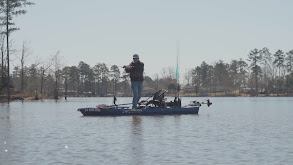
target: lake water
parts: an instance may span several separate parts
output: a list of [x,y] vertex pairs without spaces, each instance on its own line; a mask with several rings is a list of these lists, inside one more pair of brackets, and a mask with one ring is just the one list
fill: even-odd
[[[151,165],[160,164],[200,164],[204,165],[211,164],[268,164],[293,165],[293,98],[287,97],[247,98],[243,97],[235,98],[210,98],[213,104],[210,108],[205,105],[200,108],[198,115],[143,116],[107,117],[83,117],[81,113],[75,110],[81,107],[91,107],[102,103],[111,104],[113,98],[70,98],[66,101],[60,100],[56,102],[52,100],[40,101],[17,101],[9,103],[0,103],[0,165],[29,164],[108,164],[123,164],[140,165],[147,164]],[[183,98],[183,105],[193,100],[203,101],[207,98]],[[131,103],[131,98],[118,98],[119,103]]]

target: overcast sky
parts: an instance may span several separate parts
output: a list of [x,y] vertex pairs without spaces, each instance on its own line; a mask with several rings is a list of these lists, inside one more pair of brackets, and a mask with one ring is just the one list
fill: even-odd
[[[240,58],[247,59],[247,55],[251,49],[267,47],[274,53],[278,48],[286,52],[293,49],[293,17],[293,0],[143,0],[34,0],[35,5],[27,8],[28,13],[15,19],[16,26],[22,28],[12,34],[15,47],[20,48],[23,40],[30,41],[33,52],[29,62],[34,62],[36,56],[44,60],[60,50],[64,64],[68,66],[77,66],[80,60],[93,66],[99,62],[103,62],[109,65],[114,65],[122,66],[131,62],[133,54],[137,53],[145,64],[145,71],[146,75],[152,76],[156,73],[161,73],[162,68],[171,66],[175,68],[176,64],[176,42],[180,40],[180,47],[181,61],[180,65],[181,75],[185,72],[185,68],[193,68],[200,65],[202,61],[212,64],[221,59],[225,62]],[[18,65],[15,60],[13,65]]]

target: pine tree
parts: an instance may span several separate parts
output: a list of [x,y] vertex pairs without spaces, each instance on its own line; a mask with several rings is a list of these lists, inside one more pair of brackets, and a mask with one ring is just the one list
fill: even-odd
[[7,29],[3,32],[6,36],[7,57],[7,82],[7,92],[8,100],[10,100],[10,72],[9,67],[10,67],[9,48],[9,38],[11,33],[17,30],[19,30],[19,28],[13,26],[16,24],[12,22],[12,21],[15,15],[16,16],[26,14],[27,11],[22,8],[31,5],[35,4],[26,0],[0,0],[0,11],[1,15],[0,20],[2,21],[0,24],[1,26],[5,26],[6,28]]
[[253,76],[254,74],[255,86],[255,91],[254,95],[258,95],[258,78],[261,72],[261,70],[260,63],[262,58],[261,54],[260,54],[258,49],[255,49],[253,50],[249,53],[248,58],[249,58],[248,61],[251,61],[250,67],[252,71]]
[[274,55],[275,59],[273,63],[278,67],[279,75],[278,82],[277,80],[278,84],[278,94],[280,93],[280,89],[281,73],[281,69],[284,65],[285,55],[283,51],[282,50],[278,50]]

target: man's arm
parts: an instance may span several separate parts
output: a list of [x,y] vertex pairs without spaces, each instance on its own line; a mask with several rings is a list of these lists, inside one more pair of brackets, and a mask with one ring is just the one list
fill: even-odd
[[138,69],[141,74],[143,74],[144,70],[144,63],[141,63],[141,66],[140,64]]
[[129,65],[125,66],[123,66],[124,69],[126,73],[130,73],[131,69],[135,66]]

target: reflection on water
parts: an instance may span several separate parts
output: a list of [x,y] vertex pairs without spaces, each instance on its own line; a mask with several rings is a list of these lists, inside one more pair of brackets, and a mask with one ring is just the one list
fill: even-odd
[[131,143],[130,141],[129,146],[130,144],[129,148],[131,148],[132,155],[136,155],[132,157],[131,164],[142,164],[144,150],[143,145],[143,132],[141,124],[142,121],[141,116],[132,116],[131,131],[131,133],[129,139],[131,139]]
[[[142,116],[104,117],[84,117],[76,110],[81,107],[90,107],[102,103],[111,104],[113,98],[68,98],[68,101],[62,100],[56,102],[52,100],[15,102],[8,104],[0,103],[0,164],[132,164],[252,164],[293,164],[293,112],[291,106],[293,102],[293,98],[212,98],[213,104],[209,109],[205,106],[200,108],[199,115]],[[119,98],[120,103],[131,102],[131,98]],[[194,98],[183,98],[183,105],[188,103]],[[195,98],[200,101],[207,98]]]

